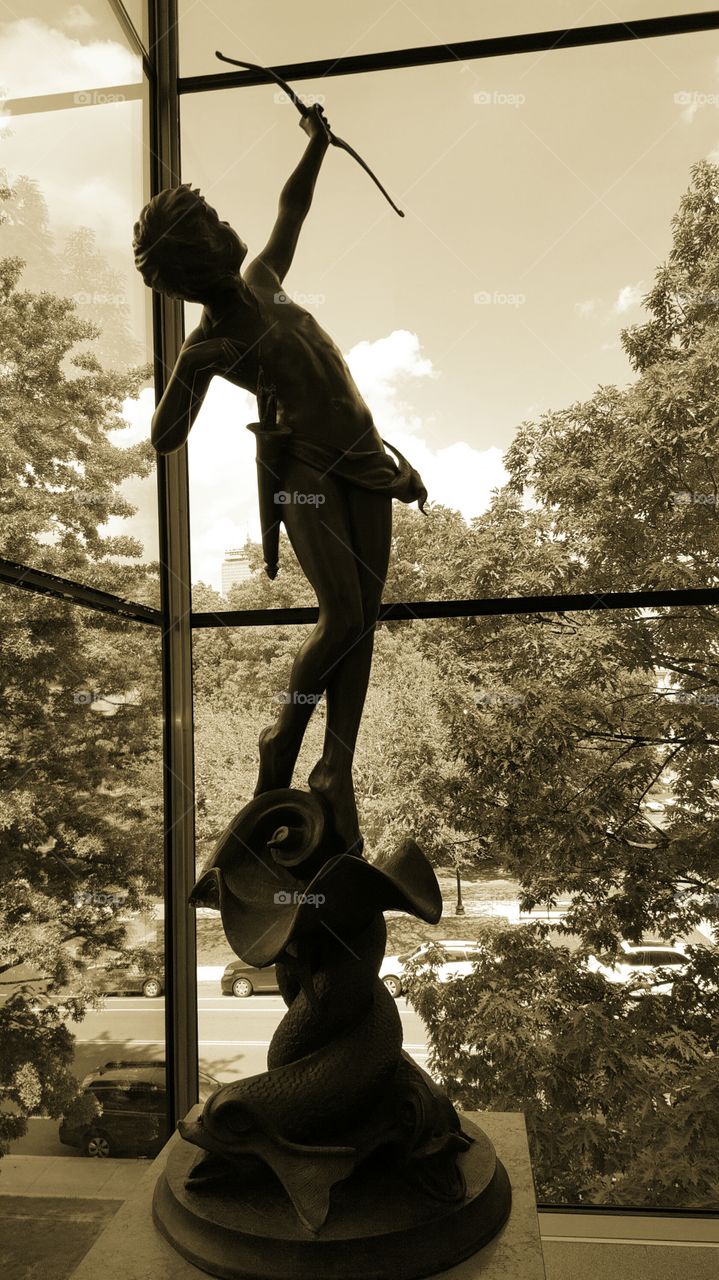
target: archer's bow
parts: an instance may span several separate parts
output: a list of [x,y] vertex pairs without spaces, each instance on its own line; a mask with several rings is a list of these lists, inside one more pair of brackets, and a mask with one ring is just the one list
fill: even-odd
[[[309,115],[313,109],[306,105],[283,79],[271,68],[228,57],[216,50],[216,57],[226,63],[250,70],[260,71],[271,77],[287,95],[289,99],[303,116]],[[396,213],[401,217],[405,216],[403,212],[394,202],[380,181],[365,161],[350,144],[327,129],[328,139],[331,144],[347,152],[364,170],[377,186]]]

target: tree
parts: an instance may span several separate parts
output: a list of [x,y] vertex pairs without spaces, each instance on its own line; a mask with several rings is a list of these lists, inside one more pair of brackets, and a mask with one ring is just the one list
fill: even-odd
[[[5,984],[17,977],[0,1009],[0,1080],[5,1102],[0,1118],[0,1149],[24,1131],[28,1114],[60,1114],[78,1089],[70,1070],[73,1038],[65,1021],[81,1017],[91,997],[82,979],[85,961],[103,952],[125,950],[127,916],[144,908],[162,885],[159,636],[149,628],[7,586],[0,595],[0,639],[4,656],[0,685],[0,741],[4,778],[0,817],[2,834],[1,969]],[[109,516],[132,513],[117,487],[127,477],[147,474],[152,462],[149,444],[121,450],[109,436],[122,423],[121,406],[146,381],[147,370],[107,371],[89,348],[99,330],[78,317],[72,299],[21,289],[22,261],[13,257],[0,262],[0,387],[4,409],[0,426],[0,555],[137,599],[154,592],[155,570],[138,562],[142,549],[136,539],[102,533]],[[31,978],[41,975],[54,985],[60,1002],[43,1000]]]
[[[445,797],[457,828],[475,836],[479,856],[493,854],[521,885],[521,906],[570,899],[562,929],[578,947],[570,956],[530,930],[515,931],[488,945],[474,977],[462,990],[415,987],[414,1000],[428,1022],[435,1065],[458,1099],[473,1105],[522,1107],[527,1113],[541,1197],[706,1205],[717,1199],[714,1119],[718,1109],[716,951],[711,945],[690,949],[687,975],[671,996],[631,1000],[582,971],[587,952],[612,950],[621,938],[686,936],[701,920],[715,935],[719,922],[719,642],[716,609],[690,607],[483,618],[420,628],[423,650],[443,676],[443,712],[454,748],[456,786]],[[601,387],[590,400],[522,425],[506,454],[509,482],[467,533],[445,519],[444,591],[454,596],[638,589],[714,585],[719,548],[717,402],[719,267],[719,168],[701,163],[675,217],[673,249],[645,301],[650,319],[622,336],[637,377],[627,388]],[[421,566],[422,553],[407,537],[406,560]],[[650,807],[662,795],[664,812]]]
[[572,953],[546,938],[547,926],[525,924],[489,934],[471,976],[444,986],[437,981],[437,959],[429,971],[405,976],[409,997],[429,1028],[430,1065],[439,1072],[453,1100],[469,1109],[523,1110],[531,1140],[533,1171],[540,1201],[701,1208],[714,1208],[717,1198],[716,1148],[719,1137],[716,1067],[719,965],[716,955],[699,948],[690,977],[675,981],[672,996],[646,994],[639,997],[583,969]]

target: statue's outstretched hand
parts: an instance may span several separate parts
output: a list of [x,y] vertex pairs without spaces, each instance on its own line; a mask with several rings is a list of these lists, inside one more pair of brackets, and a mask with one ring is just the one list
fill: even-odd
[[320,138],[325,140],[327,146],[330,142],[330,125],[324,115],[324,110],[320,104],[314,104],[307,113],[302,115],[299,122],[300,126],[310,139]]
[[276,425],[277,400],[275,387],[265,381],[263,371],[260,367],[257,385],[257,399],[259,419],[265,429],[273,429]]

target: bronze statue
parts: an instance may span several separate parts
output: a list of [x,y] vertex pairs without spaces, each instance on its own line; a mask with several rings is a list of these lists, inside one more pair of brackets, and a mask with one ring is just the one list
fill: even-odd
[[[287,1011],[269,1046],[267,1072],[221,1086],[201,1111],[190,1114],[154,1194],[154,1220],[177,1250],[210,1273],[227,1278],[283,1276],[315,1280],[371,1276],[413,1278],[446,1268],[481,1247],[504,1224],[511,1200],[507,1176],[486,1136],[458,1116],[444,1092],[402,1049],[402,1028],[396,1005],[378,976],[386,939],[384,910],[402,910],[430,923],[438,922],[443,906],[435,872],[409,836],[394,853],[372,863],[364,857],[352,781],[352,761],[370,673],[374,634],[390,552],[392,497],[423,506],[427,495],[419,475],[395,449],[388,453],[339,349],[309,313],[289,300],[282,287],[332,134],[319,107],[301,109],[301,124],[309,139],[305,154],[281,193],[278,217],[266,248],[240,273],[248,249],[240,238],[189,184],[159,193],[143,210],[134,231],[135,260],[148,286],[204,305],[200,326],[187,338],[153,419],[152,441],[160,453],[184,444],[214,373],[256,394],[260,421],[251,425],[257,440],[260,511],[267,573],[276,575],[280,520],[318,599],[320,620],[294,659],[288,695],[275,724],[262,732],[256,794],[230,822],[192,894],[193,901],[219,908],[227,940],[239,958],[260,967],[275,963]],[[293,770],[312,710],[324,691],[328,700],[324,752],[309,776],[309,791],[291,789]]]
[[204,306],[200,325],[187,337],[152,423],[152,440],[158,452],[168,453],[184,443],[215,373],[259,396],[262,437],[279,427],[282,447],[273,449],[273,466],[257,455],[275,495],[274,527],[283,522],[302,569],[316,592],[320,613],[317,625],[296,656],[287,694],[276,723],[262,733],[256,794],[289,786],[307,723],[320,696],[326,691],[327,723],[323,754],[308,782],[329,804],[346,849],[362,852],[352,780],[352,761],[370,673],[375,626],[391,547],[391,497],[423,505],[427,495],[420,477],[399,454],[397,464],[387,451],[339,349],[310,313],[290,300],[282,289],[330,139],[321,107],[314,107],[299,122],[310,138],[302,159],[282,190],[276,222],[265,249],[240,273],[248,247],[189,184],[163,191],[144,208],[135,229],[134,245],[137,267],[150,287]]

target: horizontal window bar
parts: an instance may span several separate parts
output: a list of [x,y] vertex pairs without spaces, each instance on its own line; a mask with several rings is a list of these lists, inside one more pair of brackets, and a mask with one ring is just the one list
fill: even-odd
[[[398,69],[561,49],[599,45],[701,32],[719,29],[719,10],[639,20],[629,23],[621,22],[474,40],[359,55],[352,55],[286,64],[272,68],[285,80],[292,81]],[[182,94],[238,87],[246,87],[273,82],[265,71],[238,71],[234,72],[217,72],[179,78],[178,91]]]
[[97,86],[91,89],[7,99],[3,103],[3,109],[10,115],[18,116],[59,110],[76,109],[142,99],[144,91],[144,83],[140,81],[132,84]]
[[[657,1219],[673,1221],[672,1240],[702,1240],[719,1244],[719,1212],[713,1209],[649,1208],[642,1206],[594,1204],[551,1204],[538,1202],[537,1207],[540,1218],[542,1237],[552,1236],[557,1238],[582,1236],[582,1218],[587,1219],[586,1226],[596,1237],[621,1235],[624,1239],[633,1235],[637,1240],[658,1235]],[[620,1231],[615,1220],[626,1219]]]
[[[589,593],[569,595],[551,595],[443,601],[398,602],[381,605],[378,621],[408,621],[437,618],[493,616],[547,612],[559,613],[601,609],[641,608],[667,606],[696,606],[719,605],[719,588],[660,590],[625,592]],[[314,623],[318,617],[317,606],[273,609],[231,610],[216,612],[197,612],[192,614],[192,627],[196,629],[218,627],[243,627],[271,625],[292,625]]]
[[0,558],[0,582],[27,590],[46,595],[88,608],[117,615],[132,620],[158,626],[162,625],[162,613],[150,606],[126,600],[113,594],[24,565]]

